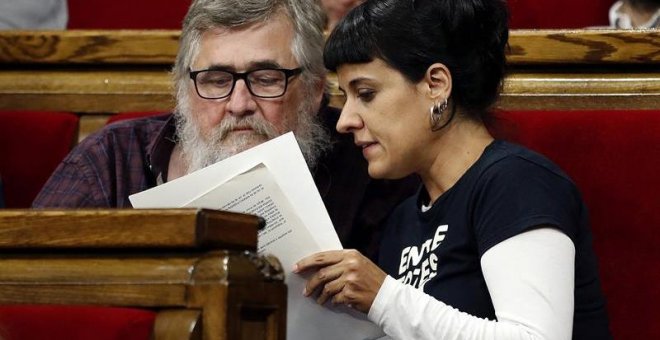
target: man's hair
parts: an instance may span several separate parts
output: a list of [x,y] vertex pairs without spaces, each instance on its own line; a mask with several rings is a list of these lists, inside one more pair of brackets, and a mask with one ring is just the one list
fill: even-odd
[[322,54],[324,41],[323,31],[324,15],[318,0],[194,0],[191,5],[184,19],[178,52],[172,72],[178,99],[181,91],[186,91],[190,68],[199,51],[202,34],[206,31],[213,28],[239,28],[266,21],[275,15],[284,14],[291,20],[294,32],[293,42],[291,47],[293,55],[304,71],[301,78],[307,88],[315,88],[324,77],[325,73]]

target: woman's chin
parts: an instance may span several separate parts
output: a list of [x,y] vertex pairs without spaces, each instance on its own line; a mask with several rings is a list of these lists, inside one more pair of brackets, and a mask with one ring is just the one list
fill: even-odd
[[368,173],[371,178],[376,179],[398,179],[402,178],[406,176],[406,174],[399,174],[395,172],[390,169],[375,165],[370,163],[368,166]]

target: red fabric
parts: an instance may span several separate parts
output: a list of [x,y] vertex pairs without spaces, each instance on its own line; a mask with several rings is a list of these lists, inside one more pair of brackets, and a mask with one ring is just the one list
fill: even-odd
[[607,26],[609,8],[616,0],[588,0],[584,1],[566,0],[541,1],[533,0],[508,0],[511,15],[510,28],[515,29],[585,28],[591,26]]
[[124,308],[77,306],[27,305],[9,305],[0,307],[0,337],[4,340],[39,340],[43,339],[54,340],[149,340],[151,336],[155,319],[155,313],[147,310]]
[[78,126],[78,116],[68,113],[44,112],[0,112],[0,175],[3,183],[6,208],[27,208],[56,167],[69,152],[77,136]]
[[69,20],[67,25],[69,29],[181,29],[183,19],[192,0],[175,0],[171,1],[151,0],[127,1],[99,0],[68,0]]
[[612,331],[615,339],[660,339],[660,323],[656,322],[660,314],[660,271],[656,266],[660,261],[660,174],[660,111],[571,111],[557,112],[551,111],[501,112],[493,130],[496,135],[520,143],[547,156],[564,169],[573,179],[581,191],[590,212],[595,249],[599,259],[599,265],[604,293],[607,299]]
[[[86,0],[68,0],[69,12],[68,29],[180,29],[191,0],[179,0],[164,2],[157,0],[125,1],[99,0],[94,1]],[[562,0],[547,1],[527,0],[508,0],[511,13],[510,28],[529,28],[533,29],[552,28],[582,28],[590,26],[606,26],[608,22],[608,10],[615,0],[590,0],[584,1]]]

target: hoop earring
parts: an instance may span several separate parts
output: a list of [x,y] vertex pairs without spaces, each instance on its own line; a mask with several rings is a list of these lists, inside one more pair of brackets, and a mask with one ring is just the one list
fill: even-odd
[[436,102],[431,106],[430,111],[430,123],[432,131],[437,131],[443,128],[447,124],[442,124],[443,113],[447,110],[448,106],[448,101],[446,97],[442,103]]

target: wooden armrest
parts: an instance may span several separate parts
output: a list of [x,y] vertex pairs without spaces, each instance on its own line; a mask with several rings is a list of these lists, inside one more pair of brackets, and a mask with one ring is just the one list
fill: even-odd
[[265,223],[262,218],[251,215],[207,209],[92,209],[88,210],[0,210],[0,249],[37,248],[205,248],[248,250],[255,251],[257,242],[256,238],[257,232]]
[[198,340],[202,340],[201,313],[199,310],[163,310],[157,314],[154,329],[154,340],[178,340],[183,339]]
[[159,311],[154,331],[155,339],[201,338],[206,339],[286,339],[286,289],[282,267],[275,259],[255,255],[257,231],[263,220],[255,216],[210,210],[179,209],[145,210],[125,210],[14,210],[0,211],[0,248],[3,254],[0,258],[0,304],[42,304],[115,306],[145,308]]

